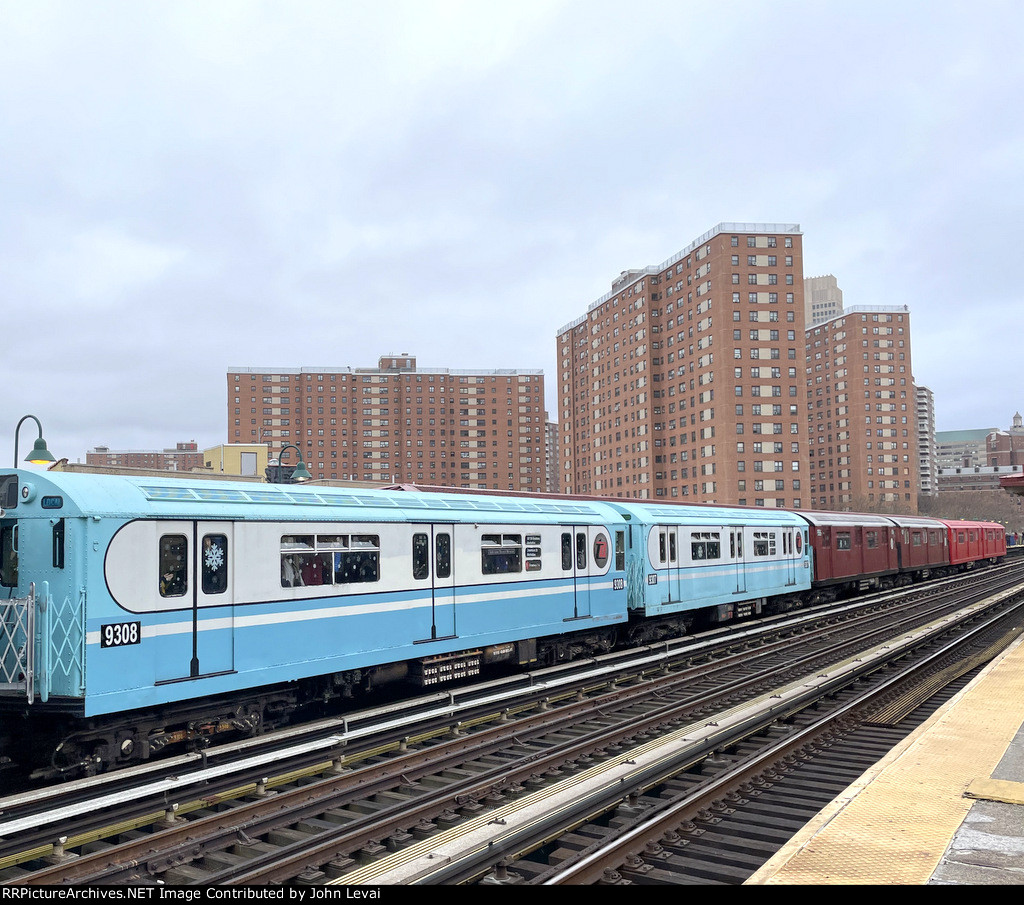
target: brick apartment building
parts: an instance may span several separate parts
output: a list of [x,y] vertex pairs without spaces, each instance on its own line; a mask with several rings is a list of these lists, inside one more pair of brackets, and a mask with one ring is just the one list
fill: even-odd
[[839,510],[864,508],[884,504],[916,513],[919,459],[918,454],[916,396],[912,375],[909,310],[906,306],[850,307],[843,314],[806,330],[807,397],[809,476],[807,503],[810,508]]
[[605,295],[557,333],[561,489],[570,492],[609,496],[793,508],[808,506],[804,342],[805,319],[802,235],[796,224],[721,223],[661,264],[622,272]]
[[[229,442],[261,442],[269,444],[275,457],[287,443],[297,446],[314,478],[369,482],[435,484],[469,488],[543,492],[545,488],[545,425],[543,372],[536,370],[485,370],[417,369],[416,358],[405,354],[380,357],[377,368],[230,369],[227,375]],[[295,450],[286,450],[283,463],[296,464]]]

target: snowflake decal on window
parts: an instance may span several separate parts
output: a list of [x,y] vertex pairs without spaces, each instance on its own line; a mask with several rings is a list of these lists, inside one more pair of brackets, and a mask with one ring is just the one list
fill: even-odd
[[218,569],[224,564],[224,557],[222,549],[216,545],[212,545],[205,550],[204,564],[207,569],[214,570]]

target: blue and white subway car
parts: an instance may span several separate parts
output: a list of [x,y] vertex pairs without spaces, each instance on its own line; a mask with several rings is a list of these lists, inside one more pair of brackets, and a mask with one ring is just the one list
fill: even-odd
[[198,699],[224,701],[205,725],[257,729],[278,708],[329,698],[399,678],[425,686],[478,672],[483,663],[551,662],[613,646],[618,625],[627,621],[625,523],[620,511],[600,501],[419,493],[13,470],[0,478],[0,709],[92,717],[146,711],[131,737],[105,731],[102,719],[78,738],[78,749],[97,748],[108,761],[149,752],[187,735],[167,724],[166,712]]
[[775,509],[739,508],[611,501],[626,520],[630,550],[628,576],[630,613],[647,619],[633,630],[657,638],[658,626],[678,622],[689,629],[698,611],[704,623],[723,622],[764,612],[767,605],[776,610],[798,602],[799,595],[810,588],[812,573],[806,522],[792,512]]

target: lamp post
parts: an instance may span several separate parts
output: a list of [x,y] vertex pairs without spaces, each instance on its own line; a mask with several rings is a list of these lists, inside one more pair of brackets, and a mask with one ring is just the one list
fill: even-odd
[[25,415],[18,422],[15,433],[14,462],[14,467],[18,468],[18,446],[20,429],[25,420],[32,419],[37,424],[39,435],[30,454],[24,460],[33,464],[44,465],[54,462],[55,458],[49,451],[43,438],[41,424],[38,418],[33,415]]
[[278,469],[278,473],[279,479],[281,474],[280,470],[284,452],[289,449],[293,449],[297,452],[298,462],[291,476],[290,481],[299,482],[310,480],[312,476],[304,464],[302,457],[301,450],[296,446],[292,444],[286,444],[281,450],[278,459],[279,464]]

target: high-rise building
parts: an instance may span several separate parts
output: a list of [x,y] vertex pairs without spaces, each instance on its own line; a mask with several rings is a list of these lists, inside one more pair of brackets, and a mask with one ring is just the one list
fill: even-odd
[[[294,444],[314,478],[369,482],[439,484],[458,487],[542,492],[545,488],[545,424],[543,371],[536,370],[483,370],[417,369],[415,356],[381,356],[378,368],[231,368],[227,374],[229,442],[269,443],[273,457]],[[280,458],[283,465],[296,465],[299,456],[288,448]]]
[[919,481],[919,494],[931,496],[937,493],[936,476],[937,463],[934,399],[931,389],[923,386],[915,386],[917,421],[918,457]]
[[558,467],[559,457],[559,423],[548,420],[545,424],[545,476],[546,480],[545,489],[547,493],[558,493],[561,489],[559,482],[560,472]]
[[566,492],[647,499],[657,498],[770,507],[800,507],[809,504],[806,488],[806,441],[802,235],[796,224],[721,223],[661,264],[622,272],[605,295],[557,333],[561,489]]
[[917,417],[910,346],[910,311],[906,306],[848,308],[843,315],[806,329],[810,507],[817,509],[845,510],[886,506],[916,513],[918,485]]
[[833,318],[843,313],[843,294],[834,276],[830,274],[822,276],[804,278],[805,322],[809,327]]

